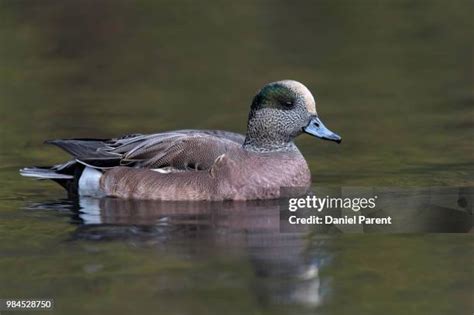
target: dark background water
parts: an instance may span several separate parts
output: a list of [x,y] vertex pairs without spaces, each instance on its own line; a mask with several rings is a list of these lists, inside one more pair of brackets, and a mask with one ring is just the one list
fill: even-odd
[[216,314],[223,313],[274,314],[305,313],[338,314],[470,314],[473,310],[473,243],[471,235],[280,235],[273,203],[209,205],[156,204],[82,200],[80,205],[62,199],[64,194],[55,184],[34,182],[19,177],[17,169],[26,165],[48,165],[68,158],[59,150],[42,145],[43,139],[69,137],[110,137],[133,132],[151,132],[183,128],[215,128],[244,132],[251,98],[264,83],[289,78],[303,82],[316,96],[319,112],[327,126],[344,137],[343,145],[335,145],[304,136],[296,142],[310,165],[315,186],[472,186],[474,182],[473,149],[474,106],[473,85],[473,1],[246,1],[227,3],[179,1],[0,1],[0,297],[55,297],[57,314],[102,313]]

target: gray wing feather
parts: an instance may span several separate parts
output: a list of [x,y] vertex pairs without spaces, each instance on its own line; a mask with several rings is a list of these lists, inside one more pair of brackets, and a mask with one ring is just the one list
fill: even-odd
[[182,170],[197,169],[209,169],[217,157],[231,149],[242,145],[244,141],[244,136],[240,134],[221,130],[179,130],[175,131],[144,135],[140,134],[135,134],[109,140],[103,139],[79,139],[53,140],[47,142],[58,146],[74,156],[79,162],[83,161],[89,166],[100,168],[109,168],[114,166],[123,165],[141,168],[156,168],[171,167]]

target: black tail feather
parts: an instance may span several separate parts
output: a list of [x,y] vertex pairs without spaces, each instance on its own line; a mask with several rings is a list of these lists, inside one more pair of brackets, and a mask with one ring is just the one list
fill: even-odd
[[20,174],[23,176],[32,178],[40,180],[45,180],[47,179],[52,180],[60,185],[67,190],[69,196],[73,196],[77,195],[78,186],[78,182],[81,175],[84,169],[84,165],[80,164],[75,161],[69,161],[69,162],[62,164],[52,166],[48,167],[29,167],[20,169]]
[[98,149],[105,147],[107,139],[88,139],[85,138],[81,139],[62,139],[48,140],[44,142],[47,144],[51,144],[56,146],[62,149],[70,154],[75,157],[82,157],[95,158],[105,157],[109,155],[107,153],[99,150]]

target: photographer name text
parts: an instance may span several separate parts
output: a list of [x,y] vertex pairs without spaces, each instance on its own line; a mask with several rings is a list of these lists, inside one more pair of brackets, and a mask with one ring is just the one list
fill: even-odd
[[328,215],[307,215],[296,211],[303,209],[306,210],[314,210],[319,213],[326,209],[349,209],[355,212],[366,209],[373,209],[376,207],[376,203],[378,196],[374,196],[370,198],[354,198],[331,197],[327,196],[323,198],[319,198],[315,196],[307,196],[303,198],[290,198],[288,202],[288,210],[294,214],[289,216],[288,220],[290,224],[301,224],[305,225],[322,224],[332,224],[353,225],[357,224],[372,225],[388,225],[392,224],[392,219],[390,216],[384,217],[369,217],[362,215],[357,215],[335,216],[327,214]]

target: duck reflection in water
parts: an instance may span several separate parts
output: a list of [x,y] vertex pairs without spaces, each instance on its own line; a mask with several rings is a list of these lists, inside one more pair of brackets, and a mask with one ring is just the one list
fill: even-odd
[[[119,239],[132,242],[134,246],[173,246],[179,244],[187,257],[200,258],[199,248],[205,243],[204,252],[237,254],[248,259],[255,275],[249,287],[262,304],[296,304],[311,307],[319,306],[328,291],[327,281],[321,281],[319,272],[330,260],[330,256],[327,252],[327,236],[318,235],[310,238],[306,232],[280,233],[280,200],[272,200],[229,202],[182,202],[131,200],[108,198],[97,199],[91,198],[82,198],[74,201],[72,205],[70,200],[65,202],[73,209],[73,222],[79,225],[72,235],[72,240],[106,241]],[[36,208],[64,207],[65,203],[44,203]]]

